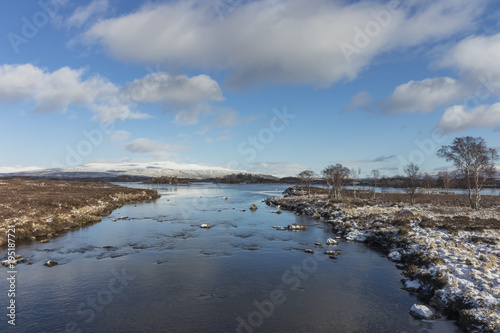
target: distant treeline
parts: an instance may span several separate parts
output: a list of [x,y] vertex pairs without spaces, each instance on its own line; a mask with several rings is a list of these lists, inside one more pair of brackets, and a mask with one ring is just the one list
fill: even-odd
[[[182,178],[165,176],[157,177],[152,177],[144,181],[145,184],[169,184],[173,185],[188,184],[191,182],[210,182],[224,184],[288,184],[297,185],[302,183],[298,177],[285,177],[281,178],[265,175],[258,175],[247,173],[238,173],[219,178],[201,179],[186,179]],[[357,186],[388,188],[406,188],[408,185],[408,178],[401,176],[395,176],[391,177],[382,177],[375,180],[370,178],[363,178],[356,181]],[[422,176],[417,181],[416,186],[422,188],[446,188],[442,178],[430,176]],[[467,188],[465,181],[459,178],[453,178],[450,184],[450,188],[461,189]],[[500,179],[495,179],[486,184],[486,188],[500,188]],[[326,186],[326,180],[318,177],[311,180],[311,184],[318,185],[322,185]],[[349,186],[353,184],[353,179],[348,179],[346,185]],[[136,179],[131,181],[138,181]]]
[[174,185],[189,184],[189,181],[175,177],[163,176],[159,176],[161,177],[153,177],[143,182],[145,184],[167,184]]
[[[376,186],[384,188],[384,187],[391,188],[406,188],[408,185],[408,178],[401,176],[395,176],[393,177],[382,177],[376,180]],[[442,178],[438,177],[424,177],[426,176],[418,178],[416,182],[416,186],[422,188],[444,188],[446,187]],[[450,188],[459,189],[467,189],[467,184],[463,178],[453,178],[450,184]],[[357,185],[371,187],[374,183],[373,179],[366,178],[364,179],[360,179],[357,183]],[[496,179],[492,179],[484,186],[487,188],[500,188],[500,180]]]
[[268,176],[257,175],[246,173],[241,173],[235,174],[225,176],[221,178],[214,179],[213,182],[217,183],[230,184],[251,184],[274,183],[279,183],[281,179],[277,178]]

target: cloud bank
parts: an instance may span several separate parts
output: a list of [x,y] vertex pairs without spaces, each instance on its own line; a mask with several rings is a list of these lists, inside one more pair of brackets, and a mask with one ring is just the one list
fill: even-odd
[[[475,27],[477,18],[483,10],[485,1],[448,0],[434,1],[429,0],[381,3],[376,1],[347,3],[322,0],[261,0],[238,3],[220,19],[209,2],[189,0],[145,5],[135,12],[120,17],[101,20],[93,25],[79,37],[85,45],[100,45],[113,57],[123,61],[166,64],[172,67],[183,67],[228,71],[227,83],[237,86],[268,81],[283,83],[308,84],[326,86],[343,79],[353,79],[380,54],[445,39]],[[349,44],[358,49],[348,60],[342,46]]]

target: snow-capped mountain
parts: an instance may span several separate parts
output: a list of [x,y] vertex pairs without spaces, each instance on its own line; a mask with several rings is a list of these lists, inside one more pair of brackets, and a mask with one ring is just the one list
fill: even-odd
[[212,167],[193,164],[180,163],[167,161],[162,161],[158,162],[136,163],[118,163],[114,164],[102,163],[92,163],[76,166],[61,168],[15,171],[11,168],[2,173],[0,169],[0,176],[22,176],[45,177],[80,178],[98,178],[107,177],[130,176],[156,177],[165,176],[196,179],[213,178],[217,178],[232,174],[241,173],[247,173],[246,171],[229,169],[220,167]]

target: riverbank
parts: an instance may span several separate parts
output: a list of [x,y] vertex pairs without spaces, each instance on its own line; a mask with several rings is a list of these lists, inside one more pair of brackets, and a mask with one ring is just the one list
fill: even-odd
[[15,227],[15,241],[29,238],[43,241],[62,232],[81,227],[87,224],[100,222],[103,216],[109,215],[113,210],[124,205],[158,198],[159,194],[154,190],[128,188],[98,181],[94,182],[41,179],[5,178],[0,180],[0,246],[7,242],[7,230],[8,226]]
[[405,288],[418,294],[421,301],[433,308],[436,314],[459,320],[460,325],[465,329],[472,332],[500,332],[500,208],[497,198],[484,197],[489,206],[480,211],[474,211],[462,204],[462,199],[453,195],[435,195],[413,205],[400,201],[392,201],[388,198],[347,200],[343,202],[329,201],[324,191],[313,191],[313,197],[298,195],[292,191],[287,191],[286,197],[266,199],[266,204],[291,211],[296,214],[313,216],[330,224],[337,236],[353,241],[363,242],[381,249],[403,270],[406,278],[403,282]]

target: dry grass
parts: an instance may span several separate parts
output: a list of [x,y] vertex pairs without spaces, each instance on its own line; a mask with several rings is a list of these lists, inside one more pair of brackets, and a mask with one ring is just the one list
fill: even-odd
[[[340,201],[332,199],[331,201],[336,203],[341,202],[345,203],[349,202],[358,206],[382,204],[387,204],[408,203],[409,199],[409,195],[404,193],[404,189],[401,189],[401,193],[376,193],[374,198],[372,192],[365,190],[356,190],[356,199],[354,199],[354,195],[352,190],[344,190],[343,193],[344,198]],[[442,211],[437,211],[434,213],[443,213],[449,210],[449,207],[470,207],[468,196],[465,194],[442,193],[436,194],[416,193],[414,199],[416,204],[432,205],[434,208],[444,210]],[[481,204],[481,208],[489,208],[498,207],[500,204],[500,196],[496,195],[482,195]],[[323,188],[311,187],[311,195],[328,195],[328,190]]]
[[109,215],[114,209],[128,203],[157,198],[159,194],[153,190],[135,189],[118,186],[102,182],[95,182],[60,180],[10,178],[12,179],[0,179],[0,229],[4,232],[0,233],[0,245],[5,243],[6,226],[11,225],[16,225],[16,239],[45,236],[80,226],[87,223],[99,222],[103,216]]

